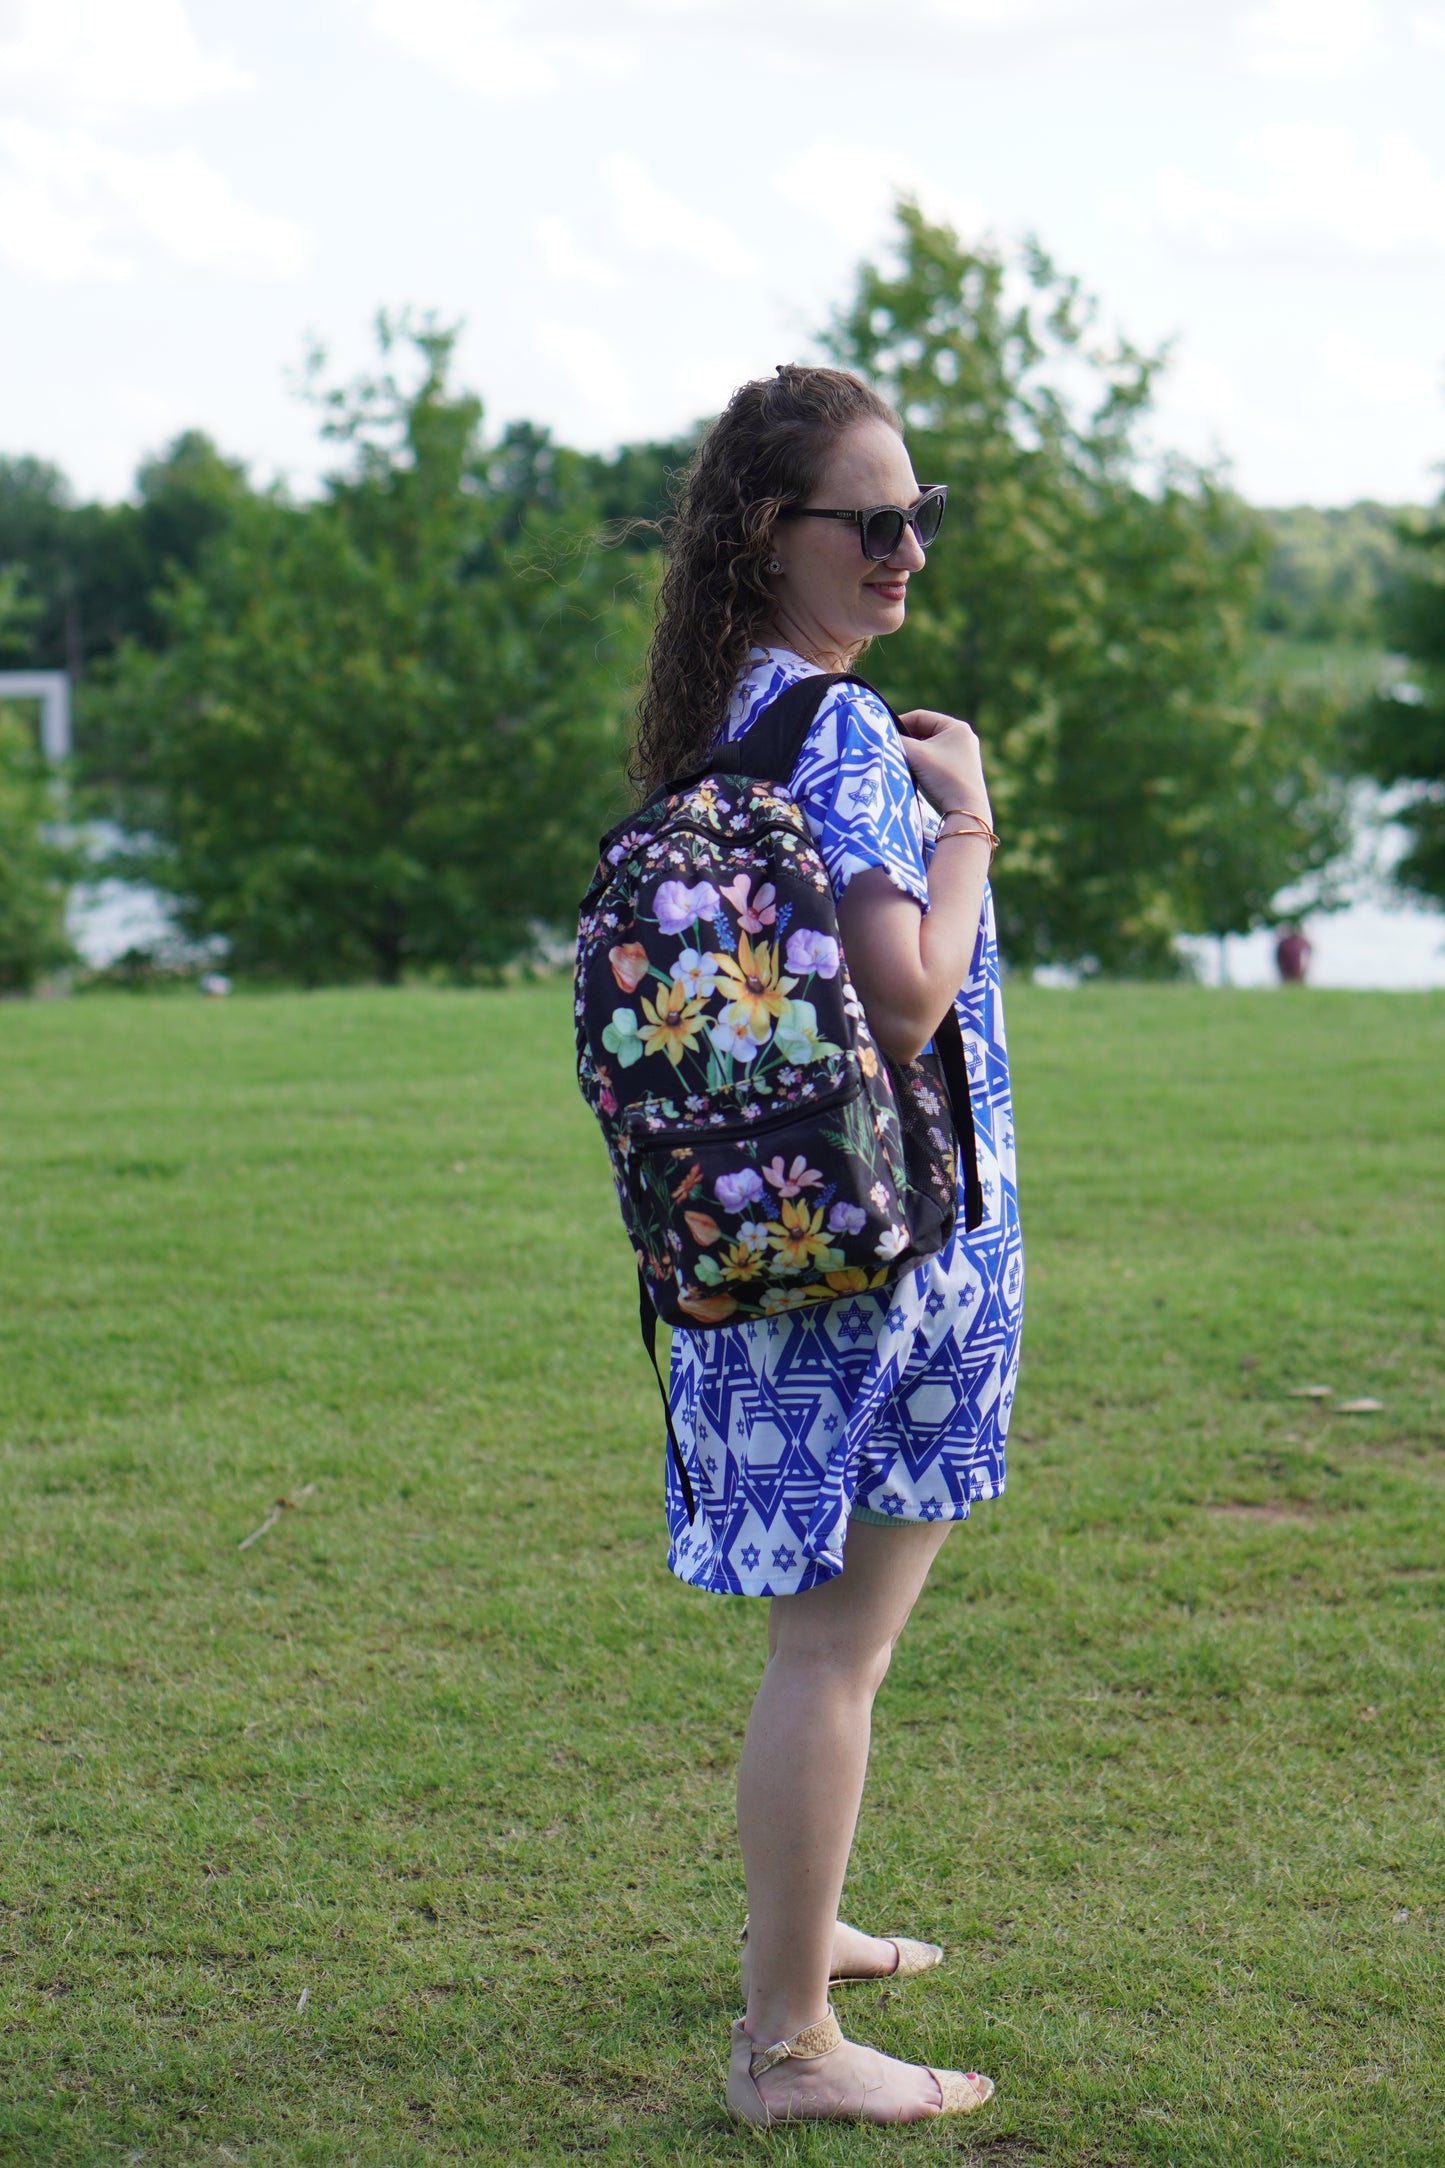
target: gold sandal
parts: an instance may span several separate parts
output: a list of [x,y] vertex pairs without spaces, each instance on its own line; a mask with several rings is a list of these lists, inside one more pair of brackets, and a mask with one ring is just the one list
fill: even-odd
[[[886,1974],[829,1974],[829,1985],[868,1981],[878,1984],[912,1978],[942,1963],[945,1953],[943,1946],[906,1937],[889,1936],[877,1938],[891,1942],[897,1954],[897,1961],[893,1970]],[[746,2006],[749,1990],[749,1972],[747,1952],[749,1916],[745,1916],[739,1939],[741,1948],[740,1962],[742,1999]]]
[[[819,2061],[846,2044],[830,2004],[824,2019],[771,2046],[760,2049],[747,2034],[743,2018],[732,2025],[732,2046],[726,2096],[729,2109],[738,2120],[766,2128],[791,2121],[830,2120],[866,2122],[867,2089],[854,2099],[842,2094],[830,2107],[811,2116],[773,2115],[758,2090],[757,2079],[784,2060]],[[994,2094],[993,2081],[984,2075],[925,2067],[938,2086],[941,2098],[939,2115],[967,2114],[984,2105]]]

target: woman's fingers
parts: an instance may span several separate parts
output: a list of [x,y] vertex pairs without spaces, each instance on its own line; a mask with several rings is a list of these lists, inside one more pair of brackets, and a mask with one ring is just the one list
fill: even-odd
[[920,709],[906,712],[898,718],[907,737],[925,740],[950,730],[960,730],[973,734],[969,725],[960,719],[935,711]]
[[916,782],[941,806],[975,809],[986,813],[987,788],[983,773],[980,743],[971,727],[961,720],[928,710],[915,710],[900,718],[905,730],[902,744],[905,757]]

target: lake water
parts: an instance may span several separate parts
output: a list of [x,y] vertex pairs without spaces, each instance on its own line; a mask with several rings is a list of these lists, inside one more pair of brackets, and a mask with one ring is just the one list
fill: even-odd
[[[1445,914],[1405,904],[1394,906],[1364,899],[1339,912],[1314,914],[1303,922],[1313,948],[1308,983],[1321,987],[1409,991],[1445,987]],[[169,924],[163,900],[147,888],[111,881],[77,892],[70,915],[72,937],[89,965],[102,968],[133,947],[147,950],[167,940]],[[1246,988],[1278,984],[1272,930],[1249,935],[1184,942],[1206,984],[1220,984],[1221,950],[1228,983]],[[1045,974],[1066,980],[1069,974]]]

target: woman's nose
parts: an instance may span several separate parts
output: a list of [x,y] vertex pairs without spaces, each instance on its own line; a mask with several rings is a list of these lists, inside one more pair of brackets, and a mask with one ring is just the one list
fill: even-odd
[[905,525],[899,545],[887,560],[890,567],[911,572],[921,569],[926,561],[926,554],[912,526]]

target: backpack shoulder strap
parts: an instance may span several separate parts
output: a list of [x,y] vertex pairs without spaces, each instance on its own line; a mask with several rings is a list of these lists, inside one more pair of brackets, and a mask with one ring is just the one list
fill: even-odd
[[839,684],[857,684],[882,699],[865,679],[853,673],[813,673],[796,680],[773,699],[740,737],[714,747],[703,763],[654,794],[648,804],[714,774],[733,774],[786,783],[791,777],[804,743],[829,692]]
[[737,757],[735,772],[783,783],[789,781],[806,740],[829,693],[839,684],[866,682],[846,673],[812,673],[795,681],[765,707],[748,729],[725,749]]

